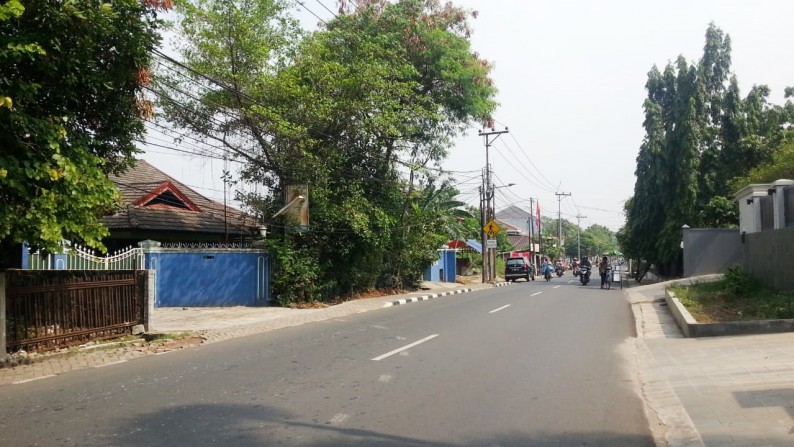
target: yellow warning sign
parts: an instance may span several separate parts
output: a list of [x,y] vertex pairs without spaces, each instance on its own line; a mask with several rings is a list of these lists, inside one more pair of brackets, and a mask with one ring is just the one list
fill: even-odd
[[492,238],[500,231],[500,227],[492,220],[491,219],[483,228],[483,229],[488,236]]

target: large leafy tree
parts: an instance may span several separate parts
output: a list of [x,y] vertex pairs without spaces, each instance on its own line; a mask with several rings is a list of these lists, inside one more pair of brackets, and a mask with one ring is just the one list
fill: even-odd
[[0,6],[0,176],[0,246],[26,241],[32,245],[57,250],[62,239],[78,240],[101,249],[101,240],[108,232],[99,222],[100,215],[114,207],[116,192],[106,173],[119,171],[128,165],[135,151],[134,140],[143,134],[141,118],[149,109],[140,89],[148,80],[149,53],[158,41],[156,8],[167,6],[161,2],[119,1],[108,3],[93,1],[23,1],[11,0]]
[[676,273],[682,226],[721,227],[736,225],[738,218],[732,194],[736,187],[735,177],[742,178],[756,166],[770,162],[775,147],[782,145],[787,128],[792,122],[789,105],[779,107],[768,104],[769,89],[764,86],[755,86],[745,99],[741,98],[736,77],[731,71],[731,39],[712,23],[707,30],[703,56],[697,64],[690,64],[681,56],[675,64],[668,64],[663,73],[654,67],[648,76],[644,126],[646,133],[638,155],[634,196],[625,203],[627,223],[617,236],[626,255],[658,264],[666,273]]
[[[270,244],[275,252],[282,253],[280,265],[296,267],[291,278],[279,274],[276,293],[286,296],[300,290],[294,299],[307,299],[353,293],[369,287],[414,285],[445,239],[453,236],[455,208],[436,167],[446,154],[452,137],[471,121],[485,119],[494,108],[494,89],[488,77],[490,67],[472,53],[467,37],[470,12],[429,0],[403,0],[395,3],[361,0],[355,9],[328,22],[325,28],[301,38],[277,2],[211,1],[181,2],[181,30],[187,38],[182,53],[185,64],[204,74],[211,73],[212,82],[198,75],[164,77],[160,84],[163,110],[170,121],[218,144],[247,161],[243,179],[265,185],[269,193],[243,198],[266,218],[282,205],[285,188],[293,183],[310,185],[311,230],[303,233],[276,232]],[[310,259],[312,263],[300,272],[298,259]],[[288,226],[287,222],[275,221],[276,228]]]

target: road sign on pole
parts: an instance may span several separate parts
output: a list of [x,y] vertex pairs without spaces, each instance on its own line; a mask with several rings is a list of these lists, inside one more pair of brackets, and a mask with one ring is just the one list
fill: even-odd
[[495,239],[487,239],[486,242],[486,248],[489,249],[496,249],[497,247],[497,240]]
[[483,229],[488,236],[492,238],[500,231],[500,227],[492,220],[491,219],[483,228]]

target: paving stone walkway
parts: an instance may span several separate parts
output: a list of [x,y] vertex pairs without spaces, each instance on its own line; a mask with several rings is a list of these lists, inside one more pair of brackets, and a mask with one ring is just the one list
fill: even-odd
[[647,403],[667,427],[666,439],[670,446],[794,446],[794,333],[703,338],[684,338],[662,301],[666,283],[627,289],[626,294],[634,312],[638,336],[637,340],[640,380]]

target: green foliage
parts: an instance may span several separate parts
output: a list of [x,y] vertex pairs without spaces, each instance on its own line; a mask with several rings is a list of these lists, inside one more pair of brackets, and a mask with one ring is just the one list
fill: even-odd
[[739,265],[729,267],[724,276],[726,290],[736,297],[746,297],[753,292],[759,289],[760,286],[758,282],[743,271]]
[[[352,14],[338,16],[317,32],[302,36],[279,1],[185,0],[179,3],[178,28],[184,38],[181,53],[186,64],[223,83],[227,88],[161,72],[156,80],[165,117],[181,130],[219,143],[246,163],[242,179],[264,185],[268,194],[240,196],[255,213],[266,218],[282,206],[287,185],[308,184],[312,228],[300,236],[273,232],[280,244],[291,248],[274,254],[277,260],[276,274],[298,277],[275,285],[277,295],[293,300],[346,296],[375,287],[414,287],[421,281],[424,270],[437,258],[437,249],[450,239],[471,236],[474,218],[462,208],[450,180],[435,168],[446,155],[451,141],[471,121],[485,119],[494,109],[494,88],[488,76],[491,67],[472,52],[467,37],[470,12],[431,0],[362,3]],[[291,258],[309,255],[317,267],[310,272]],[[283,224],[280,219],[268,224],[277,227]]]
[[712,228],[734,228],[738,227],[739,214],[738,207],[738,203],[732,198],[721,196],[713,196],[701,212],[704,226]]
[[319,282],[319,264],[315,252],[305,247],[294,247],[283,239],[268,240],[266,246],[270,255],[275,259],[275,273],[272,277],[275,301],[281,306],[286,307],[293,303],[300,302],[312,302],[320,298],[322,286]]
[[121,1],[102,5],[84,1],[52,2],[11,0],[0,6],[0,175],[0,245],[24,241],[56,252],[62,239],[78,240],[90,246],[102,248],[100,240],[108,233],[98,219],[114,207],[117,194],[106,174],[126,168],[136,151],[134,141],[144,133],[141,116],[146,104],[140,95],[151,51],[158,41],[156,13],[136,1]]
[[739,270],[734,268],[727,273],[725,279],[715,282],[694,284],[690,286],[674,286],[670,288],[696,320],[701,323],[781,319],[794,318],[794,291],[782,291],[763,287],[754,279],[747,276]]
[[745,176],[733,179],[732,184],[736,191],[749,184],[756,183],[770,183],[780,179],[794,179],[794,137],[790,137],[791,139],[783,141],[780,146],[773,151],[770,161],[759,165],[755,167]]
[[682,226],[701,227],[735,227],[738,223],[738,212],[732,194],[737,189],[736,176],[745,178],[752,168],[761,165],[766,166],[773,156],[773,148],[780,147],[789,125],[794,121],[793,107],[789,101],[785,107],[772,106],[766,101],[770,90],[764,86],[755,86],[745,99],[741,98],[736,78],[731,72],[731,40],[712,23],[707,30],[703,56],[696,64],[690,64],[682,57],[661,72],[655,67],[647,74],[644,127],[646,134],[637,157],[636,182],[633,197],[625,203],[627,222],[617,236],[625,255],[666,267],[673,274],[678,257]]

